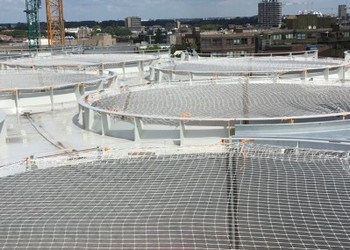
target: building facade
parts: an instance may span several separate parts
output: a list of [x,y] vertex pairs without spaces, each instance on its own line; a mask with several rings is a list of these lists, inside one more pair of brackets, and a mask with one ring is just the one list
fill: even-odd
[[[238,32],[201,32],[199,38],[191,37],[185,38],[191,44],[191,48],[195,48],[202,55],[214,55],[243,56],[252,53],[264,53],[283,52],[302,51],[314,49],[318,49],[320,57],[344,57],[344,51],[350,50],[350,27],[343,27],[339,28],[294,29],[272,29],[260,31]],[[196,47],[197,40],[199,41]]]
[[200,52],[205,54],[209,53],[225,54],[235,56],[240,56],[251,53],[254,53],[256,45],[255,42],[255,33],[251,32],[243,33],[236,33],[230,32],[226,33],[210,32],[204,32],[200,34]]
[[98,47],[112,46],[116,44],[116,39],[111,36],[113,35],[102,33],[100,33],[96,35],[86,39],[80,40],[77,41],[78,44],[82,44],[85,46],[100,46]]
[[338,5],[338,18],[342,20],[345,20],[347,17],[347,6],[345,5]]
[[167,30],[160,26],[157,25],[150,27],[145,30],[140,32],[138,36],[140,42],[146,42],[149,44],[166,44],[170,43]]
[[277,0],[262,0],[262,2],[258,3],[258,20],[260,25],[264,28],[280,27],[281,26],[282,12],[282,3]]
[[141,18],[136,16],[132,16],[130,17],[126,17],[125,20],[125,27],[131,30],[132,31],[141,31],[141,26],[142,28],[141,22]]
[[325,29],[329,29],[333,28],[336,24],[337,21],[335,17],[329,16],[322,16],[315,14],[310,13],[312,14],[305,14],[293,16],[288,17],[286,20],[286,25],[287,29],[298,30]]

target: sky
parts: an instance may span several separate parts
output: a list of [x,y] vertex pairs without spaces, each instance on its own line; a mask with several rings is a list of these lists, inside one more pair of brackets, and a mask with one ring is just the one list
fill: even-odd
[[[257,15],[257,5],[262,0],[63,0],[64,18],[67,21],[76,21],[93,20],[97,21],[112,20],[123,20],[128,16],[140,16],[143,20],[152,19],[200,18],[213,17],[239,17]],[[300,11],[307,10],[315,10],[329,14],[337,14],[337,9],[339,4],[346,4],[350,7],[350,0],[280,0],[283,4],[283,14],[296,14]],[[25,8],[25,0],[0,0],[0,23],[9,23],[26,22],[26,16],[23,11]],[[45,0],[41,0],[43,6],[40,12],[40,21],[46,21],[45,6]]]

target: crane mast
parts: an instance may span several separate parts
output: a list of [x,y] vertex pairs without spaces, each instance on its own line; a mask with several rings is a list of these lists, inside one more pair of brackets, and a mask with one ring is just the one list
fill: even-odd
[[39,14],[39,10],[41,7],[41,0],[27,0],[25,1],[26,9],[23,11],[26,13],[28,30],[27,37],[28,35],[28,45],[30,49],[38,49],[40,46],[40,29]]
[[48,41],[50,46],[59,45],[64,45],[65,43],[65,31],[64,26],[63,9],[63,5],[62,0],[46,0],[46,9],[47,23],[48,37]]

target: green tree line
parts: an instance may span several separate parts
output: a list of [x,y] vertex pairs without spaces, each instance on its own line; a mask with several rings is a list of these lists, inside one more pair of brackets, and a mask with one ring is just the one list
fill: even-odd
[[[124,20],[108,20],[100,22],[96,21],[86,20],[88,21],[69,21],[65,22],[65,28],[75,28],[85,26],[92,28],[94,28],[94,33],[108,33],[117,36],[127,36],[131,34],[130,30],[124,27]],[[243,25],[249,23],[252,25],[256,25],[258,22],[257,16],[253,16],[251,17],[220,18],[206,19],[180,19],[180,22],[188,24],[192,26],[197,26],[204,30],[213,30],[223,28],[228,28],[229,24]],[[27,23],[18,23],[16,24],[0,24],[2,28],[0,28],[0,34],[8,35],[16,38],[25,37],[27,36]],[[159,25],[168,29],[174,26],[176,20],[172,19],[159,19],[157,20],[142,21],[142,26],[148,26]],[[40,23],[41,31],[42,35],[46,35],[46,29],[47,25],[44,21]]]

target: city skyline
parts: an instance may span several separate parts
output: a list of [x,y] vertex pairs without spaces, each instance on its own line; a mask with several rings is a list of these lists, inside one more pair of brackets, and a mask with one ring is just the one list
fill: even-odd
[[[117,5],[114,0],[89,0],[89,2],[78,0],[63,0],[64,15],[65,21],[76,21],[93,20],[97,21],[112,20],[122,20],[128,16],[140,16],[143,20],[154,19],[198,18],[215,17],[234,17],[253,16],[258,14],[258,4],[262,0],[220,0],[214,1],[210,0],[176,0],[172,1],[164,0],[136,0],[132,1],[124,0],[120,0]],[[332,14],[337,15],[337,9],[339,4],[346,4],[350,6],[350,0],[312,0],[306,1],[288,0],[284,0],[282,10],[284,15],[289,14],[297,14],[301,11],[308,11],[312,10],[319,11],[326,14]],[[26,22],[26,16],[24,12],[25,6],[25,0],[0,0],[0,23],[7,23]],[[40,21],[46,21],[44,1],[42,0],[43,6],[40,12]]]

